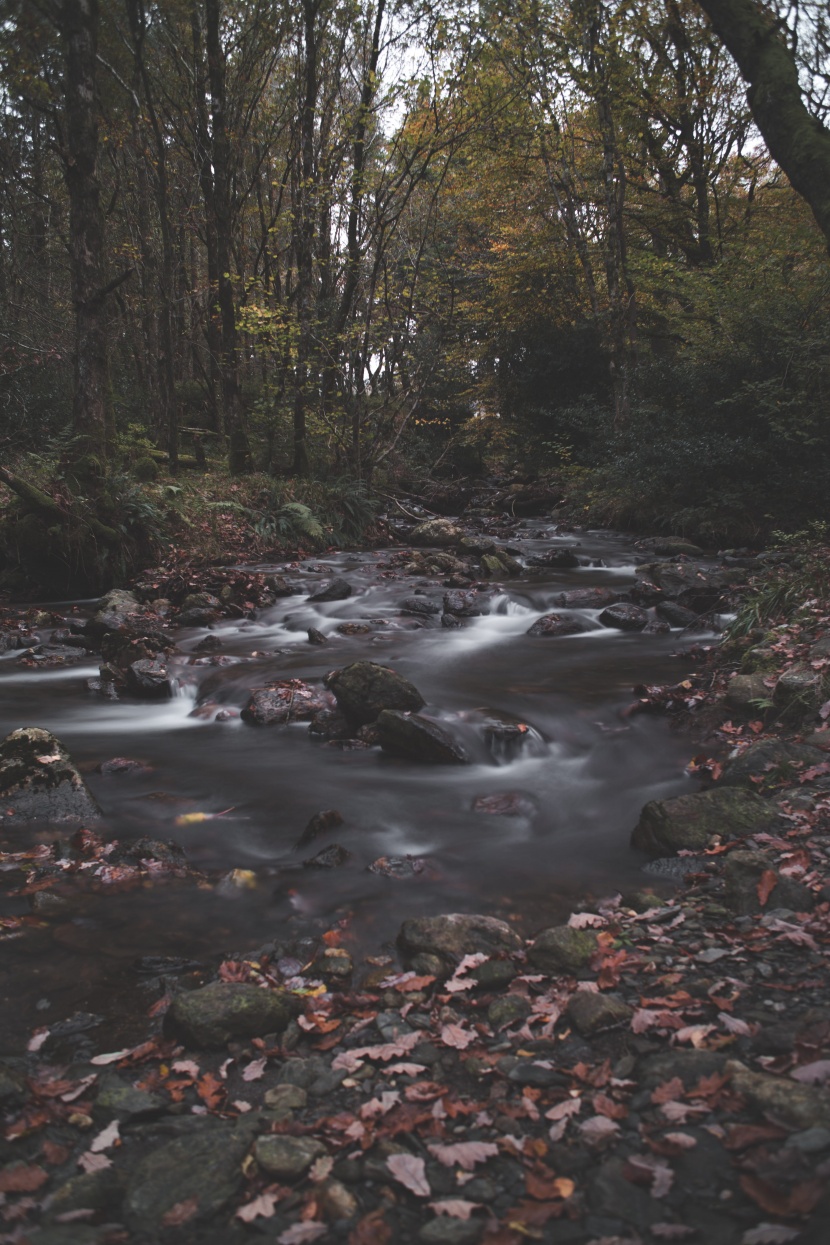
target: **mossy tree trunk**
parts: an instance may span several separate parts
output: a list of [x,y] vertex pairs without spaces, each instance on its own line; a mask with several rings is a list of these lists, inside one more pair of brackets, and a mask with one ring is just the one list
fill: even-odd
[[830,132],[806,107],[800,85],[797,64],[776,15],[756,0],[699,0],[715,31],[735,60],[747,85],[747,98],[754,119],[773,157],[785,173],[793,187],[808,203],[830,249]]

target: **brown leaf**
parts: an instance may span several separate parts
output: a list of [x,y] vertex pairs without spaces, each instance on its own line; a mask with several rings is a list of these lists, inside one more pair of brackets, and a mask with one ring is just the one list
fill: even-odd
[[771,868],[763,871],[757,883],[757,893],[760,905],[765,906],[771,894],[778,882],[778,878],[775,872]]
[[418,1197],[428,1197],[432,1194],[425,1175],[425,1165],[423,1159],[409,1154],[396,1154],[388,1157],[386,1161],[388,1168],[392,1176]]
[[491,1142],[477,1142],[473,1141],[446,1145],[440,1144],[428,1144],[428,1150],[445,1166],[460,1166],[467,1171],[473,1171],[476,1164],[486,1161],[498,1154],[498,1148],[496,1144]]
[[192,1197],[175,1204],[161,1219],[161,1225],[165,1227],[181,1226],[191,1220],[199,1212],[199,1203],[198,1198]]
[[220,1105],[226,1094],[226,1089],[222,1082],[208,1072],[196,1085],[197,1093],[209,1109],[215,1109]]
[[750,1175],[741,1175],[739,1182],[744,1192],[762,1208],[766,1213],[785,1218],[797,1214],[805,1215],[810,1213],[816,1206],[826,1190],[826,1182],[819,1180],[804,1182],[795,1186],[788,1192],[758,1177]]
[[727,1127],[726,1137],[723,1142],[724,1147],[730,1151],[740,1151],[770,1140],[778,1140],[787,1135],[784,1130],[772,1125],[761,1125],[739,1124]]
[[348,1245],[387,1245],[392,1236],[392,1231],[384,1216],[383,1209],[379,1208],[363,1217],[351,1232],[348,1239]]
[[33,1193],[40,1189],[50,1177],[43,1168],[36,1164],[26,1164],[20,1163],[7,1166],[0,1173],[0,1193]]

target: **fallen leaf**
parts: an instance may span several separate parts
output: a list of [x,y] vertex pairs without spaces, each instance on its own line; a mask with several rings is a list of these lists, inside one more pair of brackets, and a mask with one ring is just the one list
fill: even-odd
[[362,1217],[350,1234],[348,1240],[348,1245],[388,1245],[392,1235],[392,1230],[384,1216],[383,1208],[379,1208]]
[[360,1107],[359,1113],[362,1120],[369,1120],[383,1116],[402,1100],[398,1091],[385,1091],[381,1095],[370,1100]]
[[426,1180],[424,1159],[408,1154],[390,1155],[386,1160],[388,1169],[395,1178],[415,1195],[421,1197],[429,1197],[431,1193],[430,1187]]
[[117,1120],[111,1122],[108,1126],[93,1139],[90,1145],[90,1152],[94,1154],[100,1153],[113,1146],[120,1140],[119,1124]]
[[50,1030],[47,1026],[35,1029],[27,1045],[27,1051],[34,1053],[38,1052],[49,1037]]
[[757,894],[760,905],[765,906],[772,892],[778,883],[778,878],[776,874],[773,870],[767,869],[762,872],[757,884]]
[[443,1026],[441,1030],[440,1037],[441,1041],[446,1045],[454,1048],[463,1050],[476,1041],[478,1036],[476,1033],[463,1029],[460,1025],[452,1023]]
[[619,1132],[619,1125],[601,1114],[590,1118],[579,1125],[580,1132],[587,1143],[596,1146],[601,1146]]
[[19,1163],[7,1166],[0,1170],[0,1193],[33,1193],[40,1189],[49,1178],[48,1174],[40,1165]]
[[267,1059],[264,1057],[250,1062],[242,1071],[242,1079],[247,1082],[253,1081],[261,1079],[264,1074],[267,1063]]
[[160,1221],[162,1226],[167,1227],[181,1226],[194,1217],[199,1212],[199,1202],[196,1197],[192,1197],[175,1204],[165,1213]]
[[729,1033],[739,1036],[751,1036],[753,1031],[749,1024],[745,1021],[739,1018],[733,1017],[725,1012],[718,1013],[718,1019]]
[[334,1159],[327,1154],[316,1159],[308,1173],[308,1179],[313,1183],[319,1183],[328,1178],[334,1166]]
[[705,1040],[711,1033],[715,1031],[716,1026],[711,1024],[694,1025],[686,1026],[678,1030],[672,1035],[672,1043],[683,1043],[688,1042],[696,1049],[700,1049],[704,1046]]
[[83,1169],[87,1173],[104,1170],[112,1166],[112,1160],[107,1157],[103,1154],[96,1154],[89,1151],[80,1155],[77,1161],[77,1165]]
[[741,1245],[786,1245],[786,1243],[795,1239],[801,1234],[799,1229],[778,1225],[763,1223],[745,1232],[741,1239]]
[[582,1107],[582,1097],[576,1097],[567,1099],[555,1105],[545,1112],[545,1118],[555,1121],[567,1119],[579,1113]]
[[697,1139],[689,1134],[678,1132],[674,1132],[664,1134],[664,1140],[683,1150],[690,1149],[697,1145]]
[[669,1223],[658,1223],[651,1225],[650,1230],[651,1234],[659,1239],[672,1240],[685,1240],[692,1236],[696,1235],[698,1229],[684,1225]]
[[427,1205],[438,1215],[445,1215],[463,1220],[468,1220],[474,1210],[480,1208],[480,1203],[473,1202],[462,1199],[446,1199],[439,1201],[431,1202]]
[[296,1224],[284,1231],[277,1239],[280,1245],[301,1245],[318,1239],[329,1231],[327,1225],[316,1222],[306,1222]]
[[822,1084],[830,1079],[830,1060],[824,1059],[801,1066],[791,1071],[790,1076],[801,1083],[810,1084]]
[[94,1057],[89,1061],[92,1065],[99,1066],[105,1066],[119,1061],[132,1053],[131,1048],[99,1055]]
[[597,914],[585,912],[571,914],[567,924],[572,928],[581,929],[605,925],[606,921],[605,918]]
[[498,1154],[498,1146],[491,1142],[474,1142],[446,1144],[431,1143],[427,1147],[432,1155],[446,1167],[459,1166],[464,1170],[472,1172],[478,1163],[484,1162]]
[[259,1218],[269,1218],[274,1215],[276,1205],[286,1194],[286,1190],[282,1189],[265,1191],[250,1202],[240,1207],[236,1212],[236,1217],[246,1223],[250,1223]]

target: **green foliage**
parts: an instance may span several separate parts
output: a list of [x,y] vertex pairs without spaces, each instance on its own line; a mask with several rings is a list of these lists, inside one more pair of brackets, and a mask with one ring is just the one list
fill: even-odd
[[797,618],[818,600],[826,600],[830,592],[830,546],[827,542],[828,526],[825,522],[818,522],[801,531],[788,534],[776,533],[782,557],[754,579],[739,611],[725,633],[725,642],[736,641],[754,633]]
[[132,473],[135,479],[144,483],[150,483],[156,481],[159,475],[159,467],[155,460],[148,456],[144,456],[137,459],[132,468]]

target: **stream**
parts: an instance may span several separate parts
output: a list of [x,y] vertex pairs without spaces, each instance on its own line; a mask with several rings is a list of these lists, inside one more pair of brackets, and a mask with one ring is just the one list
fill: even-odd
[[[113,1041],[159,996],[158,982],[134,970],[139,956],[185,956],[212,966],[220,955],[257,948],[270,940],[287,947],[343,921],[355,961],[391,941],[405,917],[460,910],[513,915],[526,935],[564,918],[577,893],[607,894],[649,883],[627,841],[644,802],[696,789],[684,772],[692,747],[661,715],[625,715],[635,683],[677,682],[685,668],[674,654],[687,643],[686,635],[626,633],[600,626],[596,610],[573,611],[590,629],[572,637],[530,637],[525,633],[565,589],[630,585],[636,575],[633,539],[601,531],[563,536],[531,519],[511,532],[509,544],[524,556],[566,543],[597,565],[530,571],[492,591],[490,613],[452,631],[399,614],[400,601],[420,589],[440,604],[440,584],[389,574],[389,551],[335,554],[288,572],[312,593],[322,580],[342,574],[354,590],[345,601],[314,605],[301,595],[280,599],[252,620],[222,621],[211,628],[222,644],[220,660],[193,654],[206,628],[176,631],[179,652],[172,660],[178,693],[166,702],[108,701],[87,690],[98,662],[48,670],[27,670],[13,651],[0,659],[0,735],[30,724],[54,731],[78,764],[106,815],[97,832],[126,842],[143,836],[179,842],[205,882],[164,880],[132,890],[84,895],[66,911],[5,940],[0,971],[0,1041],[5,1052],[20,1052],[33,1028],[78,1013],[101,1016]],[[249,726],[237,716],[253,688],[278,679],[318,680],[332,669],[363,658],[392,666],[419,688],[432,715],[465,742],[473,758],[467,766],[425,766],[391,758],[376,748],[355,749],[314,741],[305,723],[270,727]],[[478,724],[488,715],[530,726],[522,749],[488,748]],[[323,809],[338,809],[345,823],[305,852],[294,847],[311,816]],[[427,858],[428,867],[414,877],[375,875],[366,867],[380,856]],[[302,859],[335,840],[352,854],[340,869],[303,869]],[[27,900],[8,893],[22,884],[20,872],[0,873],[0,916],[29,912]],[[17,851],[68,832],[24,827],[6,831],[4,847]],[[95,767],[116,755],[143,761],[146,773],[103,776]],[[508,815],[477,811],[474,802],[508,793]],[[368,634],[343,636],[339,623],[379,620]],[[90,612],[91,602],[49,605],[76,619]],[[176,818],[194,811],[223,816],[176,826]],[[327,635],[326,646],[308,643],[309,626]]]

